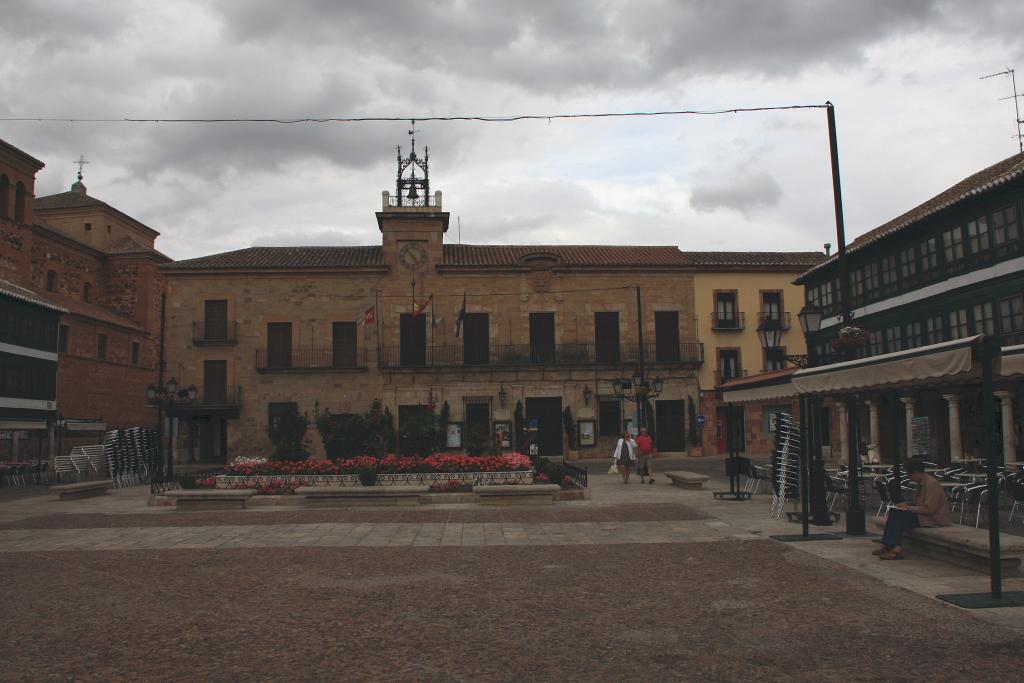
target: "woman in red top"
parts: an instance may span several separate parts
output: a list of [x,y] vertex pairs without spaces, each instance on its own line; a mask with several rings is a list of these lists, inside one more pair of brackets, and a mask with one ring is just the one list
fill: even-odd
[[653,442],[646,428],[641,428],[640,433],[635,439],[638,453],[638,468],[641,479],[641,483],[644,483],[644,478],[649,477],[649,484],[654,484],[653,469]]

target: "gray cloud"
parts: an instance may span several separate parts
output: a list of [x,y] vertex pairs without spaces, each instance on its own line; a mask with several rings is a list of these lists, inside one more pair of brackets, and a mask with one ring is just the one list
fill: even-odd
[[703,212],[709,212],[721,209],[735,210],[745,215],[752,210],[776,206],[783,195],[782,189],[777,181],[768,173],[747,173],[738,172],[728,180],[706,185],[698,185],[693,188],[690,198],[690,204],[693,209]]

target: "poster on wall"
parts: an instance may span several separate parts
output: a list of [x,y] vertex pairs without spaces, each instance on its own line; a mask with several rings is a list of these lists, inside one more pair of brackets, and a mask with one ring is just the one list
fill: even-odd
[[446,428],[446,447],[451,448],[461,448],[462,423],[458,422],[448,422]]
[[912,457],[919,458],[923,458],[929,455],[931,440],[929,417],[912,417],[911,451]]
[[594,420],[579,420],[579,443],[581,447],[592,447],[596,445],[596,428]]
[[494,442],[497,447],[502,448],[511,448],[511,423],[506,421],[494,422]]

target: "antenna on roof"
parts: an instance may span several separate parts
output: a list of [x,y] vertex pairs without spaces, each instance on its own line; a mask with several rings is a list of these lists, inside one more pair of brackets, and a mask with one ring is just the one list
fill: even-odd
[[458,244],[461,244],[461,217],[457,215],[458,229]]
[[1013,68],[1008,67],[1003,71],[983,76],[978,79],[981,80],[1003,75],[1009,75],[1011,79],[1012,91],[1012,95],[1007,97],[999,98],[1000,101],[1010,99],[1014,99],[1015,109],[1015,120],[1017,128],[1017,133],[1016,137],[1018,141],[1019,151],[1024,153],[1024,136],[1022,132],[1021,126],[1024,121],[1022,121],[1019,106],[1019,100],[1022,96],[1017,90],[1015,80],[1015,72]]

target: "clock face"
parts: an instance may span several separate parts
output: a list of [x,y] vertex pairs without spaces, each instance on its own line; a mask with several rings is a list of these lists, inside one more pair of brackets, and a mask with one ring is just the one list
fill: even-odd
[[428,258],[427,251],[421,242],[409,242],[402,245],[399,249],[398,256],[398,260],[401,266],[410,270],[420,270],[426,266]]

